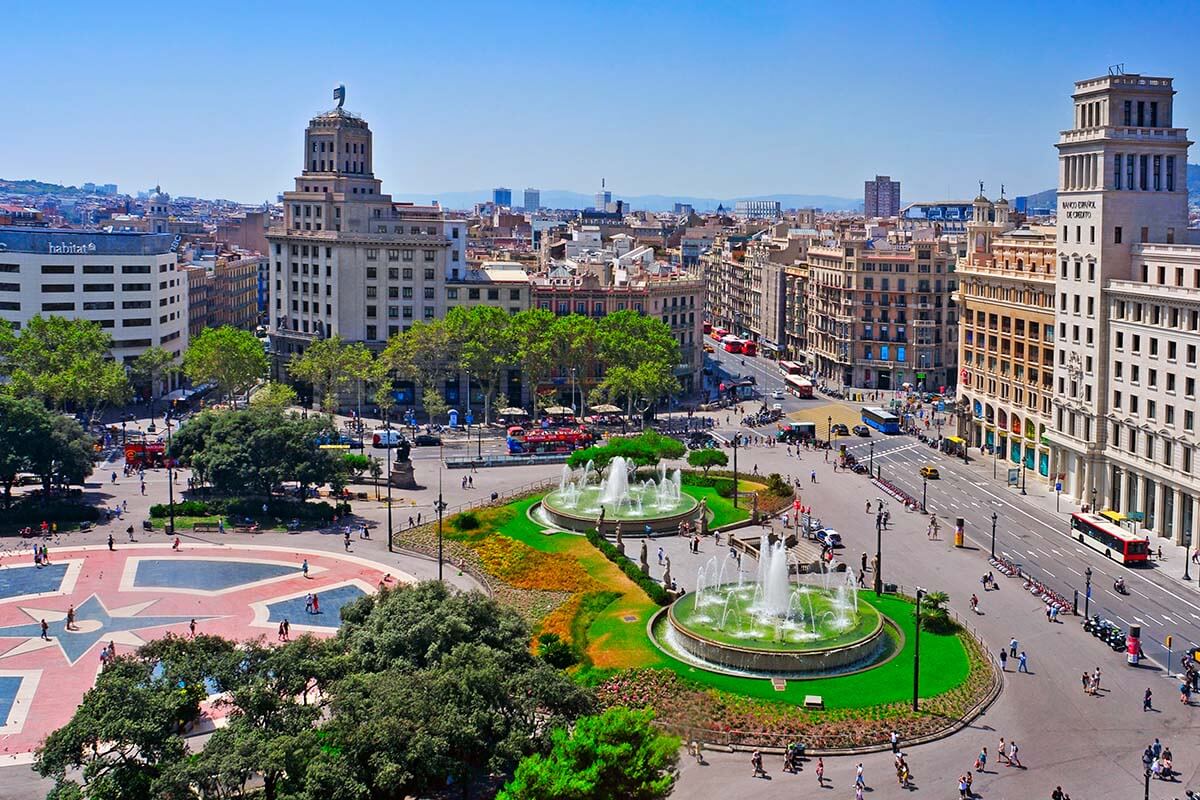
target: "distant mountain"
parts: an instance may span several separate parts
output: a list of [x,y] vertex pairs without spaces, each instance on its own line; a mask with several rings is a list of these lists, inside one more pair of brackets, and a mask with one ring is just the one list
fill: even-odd
[[0,179],[0,192],[19,195],[58,195],[62,196],[78,194],[82,191],[74,186],[66,186],[29,179],[19,180]]
[[[1187,178],[1186,183],[1190,205],[1196,206],[1200,205],[1200,165],[1194,164],[1187,164]],[[1048,189],[1041,192],[1028,196],[1028,205],[1033,208],[1056,207],[1056,189]]]
[[[779,201],[783,209],[813,207],[829,210],[852,210],[862,207],[862,201],[848,198],[822,195],[782,194],[712,198],[687,196],[655,195],[626,196],[614,193],[614,198],[626,201],[633,210],[671,211],[676,203],[690,204],[697,212],[714,211],[720,204],[731,210],[738,200],[758,200]],[[471,208],[474,204],[491,200],[491,190],[422,194],[397,194],[392,197],[397,200],[426,203],[437,199],[444,207],[460,209]],[[583,209],[594,205],[594,194],[586,194],[564,190],[542,190],[539,197],[544,208]],[[514,190],[513,202],[519,205],[522,199],[519,191]]]

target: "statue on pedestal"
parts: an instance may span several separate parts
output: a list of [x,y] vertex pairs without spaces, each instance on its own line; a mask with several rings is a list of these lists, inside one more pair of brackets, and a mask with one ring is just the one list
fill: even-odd
[[615,545],[618,551],[623,555],[625,555],[624,542],[623,544],[621,522],[618,520],[615,526]]
[[665,566],[663,578],[663,586],[669,589],[671,585],[671,561],[669,555],[665,557]]
[[648,558],[648,550],[647,541],[644,537],[641,542],[640,557],[640,567],[644,575],[648,575],[649,571]]
[[415,480],[413,465],[410,459],[410,450],[411,446],[406,439],[401,439],[397,445],[388,480],[393,486],[403,489],[423,489]]
[[596,530],[600,535],[604,535],[603,524],[605,520],[606,513],[606,509],[602,504],[596,523]]
[[708,520],[707,513],[706,498],[701,498],[698,509],[699,517],[698,527],[701,537],[708,535]]

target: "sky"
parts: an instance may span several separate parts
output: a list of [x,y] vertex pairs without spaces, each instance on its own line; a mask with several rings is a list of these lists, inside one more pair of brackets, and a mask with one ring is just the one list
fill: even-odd
[[972,197],[982,179],[992,195],[1003,182],[1012,196],[1054,187],[1056,135],[1071,124],[1071,84],[1124,62],[1125,71],[1176,78],[1176,125],[1200,129],[1200,59],[1188,42],[1200,28],[1200,4],[1193,2],[894,3],[642,2],[310,2],[98,3],[67,0],[56,3],[12,3],[5,11],[6,92],[0,177],[77,184],[114,182],[129,193],[158,184],[172,194],[262,202],[291,187],[301,167],[302,133],[309,118],[332,107],[332,88],[347,85],[346,108],[368,119],[375,138],[375,174],[391,194],[436,193],[506,186],[595,192],[603,176],[615,195],[663,194],[721,197],[792,193],[861,197],[864,180],[881,173],[902,181],[903,201]]

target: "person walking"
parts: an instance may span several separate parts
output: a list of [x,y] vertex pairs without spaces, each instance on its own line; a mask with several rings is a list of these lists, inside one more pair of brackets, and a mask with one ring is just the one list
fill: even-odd
[[1019,768],[1024,768],[1020,761],[1018,755],[1019,747],[1014,739],[1009,746],[1008,762],[1009,766],[1015,766]]
[[863,572],[868,571],[868,556],[866,552],[863,552],[861,556],[861,568]]
[[196,631],[196,619],[192,618],[189,624],[189,629],[190,637],[195,639]]
[[763,767],[763,762],[761,752],[756,748],[752,753],[751,759],[752,771],[752,777],[766,777],[767,773]]
[[1093,694],[1099,694],[1101,681],[1101,669],[1097,666],[1094,670],[1092,676]]
[[1009,644],[1009,655],[1015,658],[1018,654],[1018,641],[1015,637],[1011,637]]
[[980,773],[985,772],[987,760],[987,749],[985,745],[981,750],[975,762],[975,771]]
[[313,593],[312,598],[312,614],[320,614],[319,597],[316,593]]
[[890,733],[889,738],[892,754],[899,754],[899,733],[894,729]]
[[129,542],[132,543],[134,542],[134,529],[132,525],[127,527],[126,532],[127,533]]
[[311,593],[307,593],[305,601],[305,609],[306,613],[311,615],[313,612],[313,596]]
[[179,537],[177,536],[173,540],[172,551],[179,551],[181,542]]
[[65,629],[69,631],[75,629],[75,610],[73,605],[70,605],[67,612]]
[[815,774],[818,781],[819,787],[823,788],[824,774],[824,769],[823,758],[819,757],[815,769]]
[[281,621],[278,627],[278,632],[277,637],[278,641],[285,641],[285,632],[284,623],[285,622]]
[[812,470],[810,473],[810,480],[813,484],[817,483],[816,471]]
[[1152,711],[1152,691],[1148,686],[1145,690],[1143,700],[1143,712]]
[[979,600],[976,594],[972,593],[970,600],[970,606],[973,613],[979,614],[978,605]]
[[1023,649],[1019,654],[1018,659],[1019,662],[1017,671],[1027,673],[1028,675],[1027,662],[1027,657],[1026,653]]
[[111,533],[107,536],[107,543],[109,551],[115,551],[114,543],[114,539]]
[[302,563],[301,568],[302,573],[305,578],[309,578],[309,565],[307,559],[305,558]]
[[968,796],[968,785],[965,775],[960,775],[958,779],[958,789],[960,793],[960,799],[965,800]]
[[864,766],[862,762],[859,762],[856,766],[855,781],[854,786],[860,791],[866,788],[864,773]]
[[1002,671],[1006,671],[1007,669],[1008,651],[1001,649],[1000,654],[1000,662]]
[[1005,738],[1001,737],[999,741],[999,745],[997,749],[997,760],[1007,762],[1008,760]]
[[44,618],[40,620],[41,639],[49,641],[48,632],[48,624]]
[[284,641],[290,641],[290,621],[286,618],[282,622],[283,627]]

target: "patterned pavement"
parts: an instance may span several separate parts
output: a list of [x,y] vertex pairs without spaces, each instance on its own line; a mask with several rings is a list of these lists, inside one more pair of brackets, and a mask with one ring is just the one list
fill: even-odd
[[[67,722],[101,668],[100,653],[111,642],[119,655],[170,632],[186,636],[194,619],[197,631],[245,641],[262,636],[273,642],[280,620],[288,619],[293,634],[333,635],[339,625],[341,606],[376,590],[383,581],[410,582],[413,576],[382,564],[352,555],[290,547],[242,545],[186,545],[174,552],[169,545],[142,544],[109,550],[105,545],[51,549],[49,566],[35,566],[31,552],[0,557],[0,764],[30,762],[33,749],[48,733]],[[317,613],[307,610],[310,593],[318,597]]]

